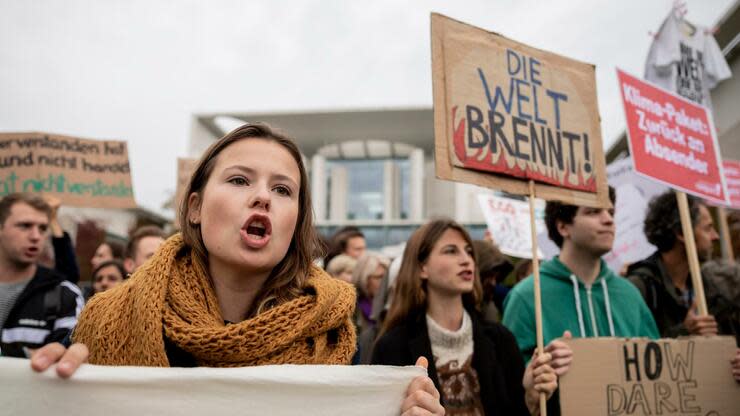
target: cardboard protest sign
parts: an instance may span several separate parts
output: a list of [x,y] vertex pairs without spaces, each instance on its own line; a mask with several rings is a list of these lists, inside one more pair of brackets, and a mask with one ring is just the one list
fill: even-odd
[[733,378],[729,361],[735,354],[735,337],[693,337],[684,339],[662,339],[655,341],[646,339],[584,338],[567,340],[573,351],[573,361],[569,372],[560,378],[560,397],[561,413],[565,416],[581,415],[594,416],[700,415],[722,416],[737,415],[740,408],[740,386]]
[[126,141],[114,141],[92,140],[42,133],[0,133],[0,197],[15,192],[32,192],[52,195],[60,199],[63,204],[74,206],[104,208],[136,208],[131,181],[130,169]]
[[723,163],[723,169],[726,183],[729,202],[730,207],[736,209],[740,209],[740,161],[724,160]]
[[218,415],[272,415],[276,416],[313,415],[346,415],[350,416],[371,415],[398,415],[408,387],[414,377],[425,375],[426,371],[419,367],[299,365],[276,365],[234,368],[167,368],[82,365],[72,378],[62,381],[51,368],[41,375],[32,371],[28,359],[0,358],[0,399],[3,414],[41,416],[54,414],[84,416],[170,415],[189,416]]
[[[479,194],[478,198],[492,238],[498,247],[504,254],[521,258],[532,258],[532,248],[529,206],[527,202],[510,198],[486,194]],[[545,230],[544,217],[544,203],[541,199],[536,201],[537,208],[535,213],[537,230]],[[542,258],[542,252],[538,249],[538,256]]]
[[726,203],[727,196],[716,134],[712,119],[707,109],[681,97],[630,75],[618,69],[617,74],[627,122],[628,142],[635,169],[639,173],[677,189],[714,202]]
[[522,195],[529,195],[528,180],[536,181],[536,195],[547,200],[554,199],[580,205],[605,206],[608,202],[605,168],[596,95],[594,66],[530,47],[490,32],[433,13],[432,18],[432,55],[434,92],[436,173],[439,178],[469,183]]
[[175,196],[175,204],[176,210],[179,209],[183,197],[192,175],[197,165],[198,159],[178,158],[177,161],[177,184]]

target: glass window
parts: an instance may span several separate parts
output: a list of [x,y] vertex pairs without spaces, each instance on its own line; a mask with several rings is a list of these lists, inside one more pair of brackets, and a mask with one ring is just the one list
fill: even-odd
[[329,198],[347,198],[347,219],[354,220],[379,220],[383,218],[384,201],[383,188],[383,160],[332,160],[326,162],[327,176],[331,178],[331,169],[335,166],[341,166],[345,168],[347,173],[347,187],[345,195],[331,195],[331,188],[329,188]]

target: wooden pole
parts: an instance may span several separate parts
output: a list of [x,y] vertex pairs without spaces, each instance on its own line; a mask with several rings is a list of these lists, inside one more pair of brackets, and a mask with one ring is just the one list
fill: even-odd
[[719,224],[722,248],[723,256],[724,259],[730,262],[735,262],[733,247],[731,241],[727,219],[727,214],[726,210],[724,206],[718,206],[718,220]]
[[706,303],[696,247],[687,196],[684,192],[676,191],[676,195],[678,204],[685,246],[690,269],[695,298],[699,311],[700,316],[708,315],[708,311]]
[[[535,311],[536,339],[537,349],[540,354],[544,353],[544,345],[542,323],[542,316],[539,261],[538,255],[537,232],[535,224],[535,191],[534,180],[529,180],[529,195],[530,223],[532,246],[532,261],[534,280],[534,301]],[[546,393],[541,392],[539,396],[540,416],[546,416],[546,402],[547,400]]]

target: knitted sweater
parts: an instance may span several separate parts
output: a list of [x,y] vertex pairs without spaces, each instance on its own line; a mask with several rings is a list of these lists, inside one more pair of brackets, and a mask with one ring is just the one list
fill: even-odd
[[473,347],[474,347],[472,322],[470,316],[465,311],[461,327],[456,331],[450,331],[440,326],[428,315],[426,317],[428,332],[441,389],[440,393],[444,398],[445,407],[447,415],[484,415],[484,410],[480,398],[480,386],[477,371],[472,367]]

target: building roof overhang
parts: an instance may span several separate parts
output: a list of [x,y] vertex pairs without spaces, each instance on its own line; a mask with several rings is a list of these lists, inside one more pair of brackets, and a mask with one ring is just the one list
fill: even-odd
[[[408,145],[422,149],[427,153],[432,153],[434,146],[434,129],[433,110],[429,108],[389,108],[387,109],[297,112],[245,113],[203,113],[195,115],[195,119],[212,135],[214,140],[218,139],[240,124],[248,122],[265,122],[295,138],[304,155],[309,156],[319,153],[331,158],[345,158],[402,157],[407,156],[409,149]],[[363,142],[364,152],[344,154],[342,149],[352,149],[351,146],[331,148],[342,142]],[[324,147],[324,152],[318,152]]]

